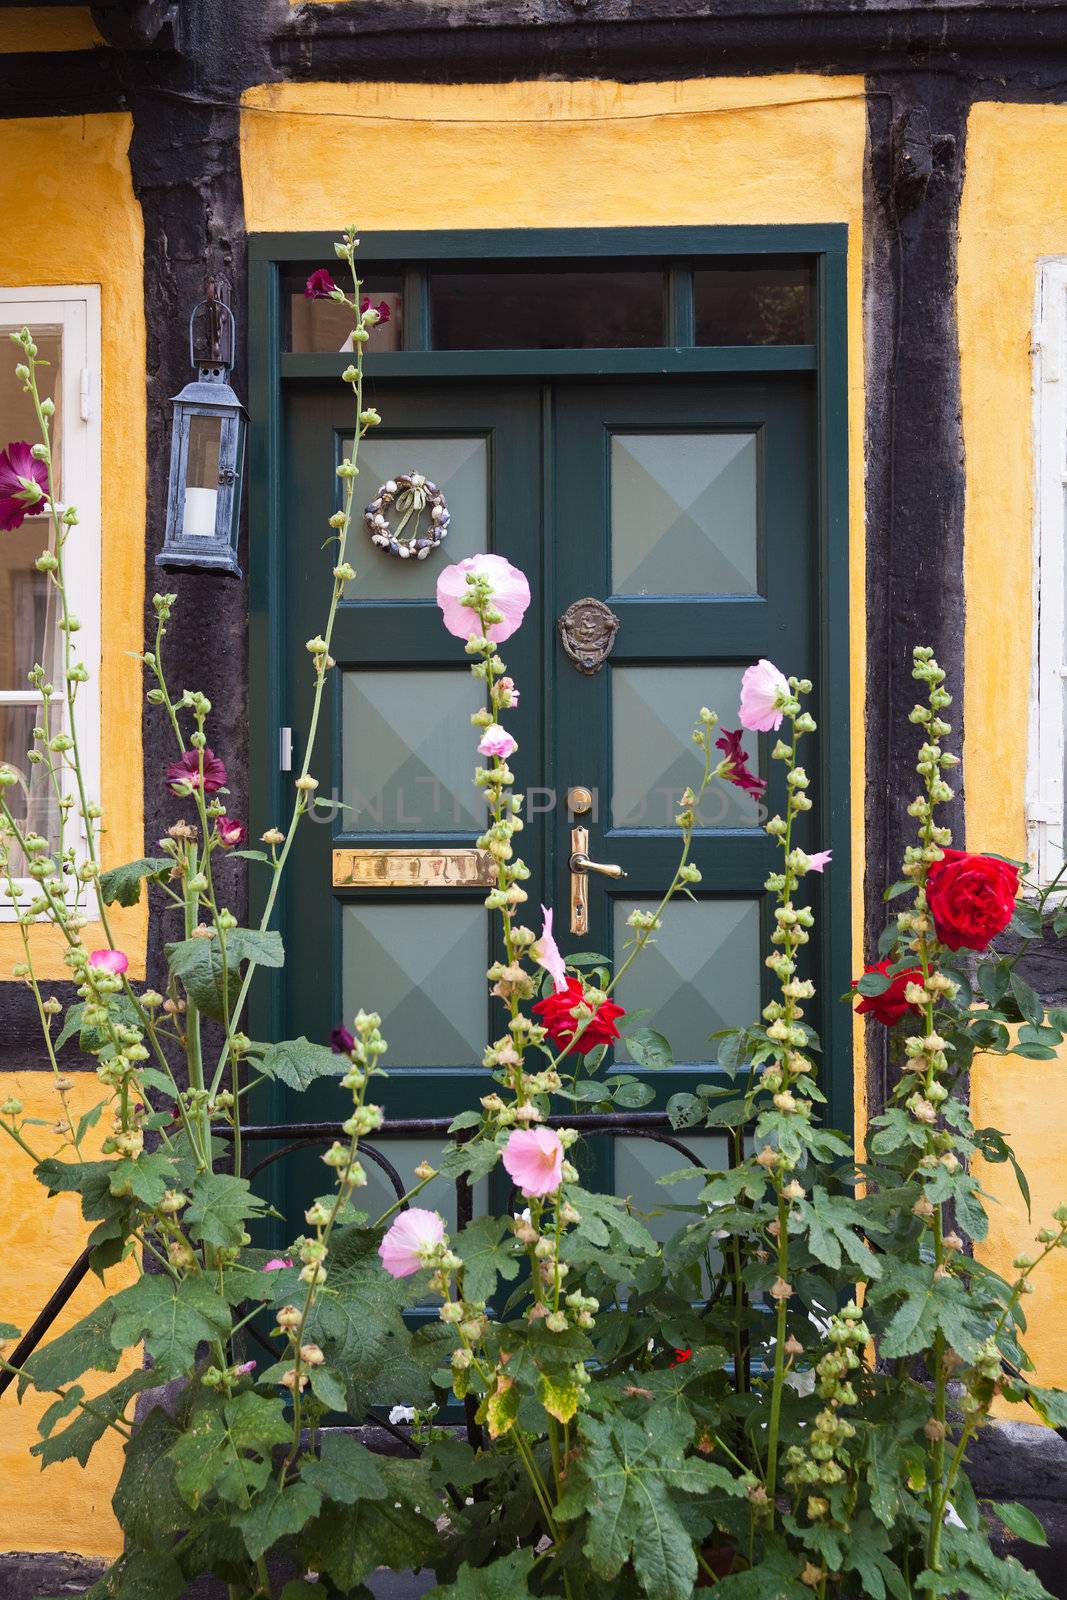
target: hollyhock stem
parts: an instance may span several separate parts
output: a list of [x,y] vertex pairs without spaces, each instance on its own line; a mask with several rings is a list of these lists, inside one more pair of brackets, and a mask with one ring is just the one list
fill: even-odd
[[[310,767],[315,750],[328,668],[329,651],[345,580],[335,576],[324,630],[325,652],[316,658],[318,667],[305,744],[305,753],[297,783],[297,795],[284,841],[274,861],[272,878],[258,925],[259,931],[264,932],[270,927],[285,865],[292,848],[298,826],[309,808],[306,792],[299,784],[310,777]],[[351,381],[354,394],[356,417],[350,461],[353,468],[357,467],[360,442],[370,426],[363,421],[364,342],[355,339],[355,378]],[[353,514],[356,475],[354,471],[345,481],[342,511],[343,517],[338,530],[336,569],[344,566]],[[257,964],[249,960],[233,1007],[232,1022],[235,1028],[243,1012]],[[355,242],[346,234],[347,260],[353,284],[353,303],[358,326],[361,282],[356,267]],[[217,1093],[231,1048],[228,1038],[212,1079],[211,1093]]]

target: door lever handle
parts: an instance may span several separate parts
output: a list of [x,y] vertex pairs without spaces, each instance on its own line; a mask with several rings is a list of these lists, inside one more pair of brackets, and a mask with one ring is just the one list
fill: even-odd
[[570,930],[572,934],[584,934],[588,932],[587,878],[590,871],[616,880],[625,877],[626,873],[619,865],[594,862],[588,856],[589,831],[583,827],[577,826],[571,830],[571,853],[569,861],[571,891],[570,895],[571,911]]
[[626,878],[627,874],[618,864],[605,864],[592,861],[584,852],[575,851],[570,858],[570,868],[573,873],[584,873],[593,872],[614,879]]

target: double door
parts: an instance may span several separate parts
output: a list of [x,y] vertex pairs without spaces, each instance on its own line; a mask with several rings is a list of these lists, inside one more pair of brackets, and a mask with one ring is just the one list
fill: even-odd
[[[531,869],[529,923],[539,928],[539,902],[552,907],[561,949],[621,956],[631,910],[655,905],[679,858],[678,797],[701,773],[691,729],[703,704],[735,728],[742,670],[759,656],[818,681],[814,387],[809,374],[765,378],[525,381],[376,386],[371,397],[385,420],[360,446],[359,505],[396,474],[418,470],[443,490],[451,516],[446,541],[425,560],[402,560],[375,547],[357,522],[350,556],[359,573],[337,618],[328,723],[314,769],[328,805],[300,833],[282,917],[288,954],[283,1029],[321,1040],[361,1007],[379,1012],[389,1050],[377,1096],[392,1117],[446,1116],[473,1105],[491,1086],[481,1055],[505,1019],[485,980],[497,933],[470,864],[485,812],[473,780],[478,735],[469,718],[483,697],[459,641],[445,631],[433,595],[441,567],[484,550],[502,554],[528,575],[533,599],[521,629],[500,648],[521,698],[506,722],[520,744],[511,764],[527,798],[520,853]],[[775,859],[757,804],[740,790],[719,782],[705,800],[692,856],[704,876],[694,901],[679,899],[614,996],[670,1042],[673,1066],[642,1067],[621,1044],[608,1068],[650,1084],[656,1104],[715,1075],[714,1031],[755,1019],[766,999],[762,884]],[[286,649],[279,723],[305,725],[313,686],[304,641],[319,631],[328,587],[323,531],[336,502],[335,464],[351,446],[347,394],[336,384],[294,392],[286,406]],[[613,1182],[662,1203],[651,1182],[664,1153],[643,1141],[616,1141]],[[585,879],[585,932],[571,934],[574,827],[586,828],[589,856],[626,874]],[[274,1111],[283,1120],[338,1114],[343,1093],[328,1082]],[[770,780],[766,804],[781,807],[781,773],[764,738],[746,734],[752,767]],[[428,1151],[422,1140],[390,1150],[404,1174]]]

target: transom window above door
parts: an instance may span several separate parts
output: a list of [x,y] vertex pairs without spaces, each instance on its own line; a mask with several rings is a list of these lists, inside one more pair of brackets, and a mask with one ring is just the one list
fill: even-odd
[[[364,292],[373,303],[387,307],[389,321],[375,332],[374,353],[409,350],[566,350],[683,348],[689,346],[805,346],[815,342],[817,273],[811,257],[723,255],[710,265],[683,258],[652,260],[525,260],[485,265],[465,262],[374,263],[367,270]],[[284,348],[297,353],[347,352],[351,347],[351,320],[343,307],[326,298],[307,298],[305,280],[319,263],[309,261],[287,270],[281,286]]]

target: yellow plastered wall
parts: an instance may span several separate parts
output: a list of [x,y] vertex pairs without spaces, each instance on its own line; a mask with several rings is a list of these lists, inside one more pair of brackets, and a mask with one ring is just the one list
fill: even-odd
[[[101,799],[107,831],[102,842],[105,868],[142,855],[141,670],[129,653],[141,649],[145,531],[146,416],[142,219],[133,190],[128,155],[133,120],[126,114],[113,113],[75,117],[7,120],[3,127],[4,160],[0,165],[0,284],[7,287],[98,284],[101,288],[103,445],[102,542]],[[143,976],[147,915],[144,907],[109,912],[116,938],[131,958],[131,975]],[[32,930],[37,971],[44,978],[66,978],[61,939],[44,926]],[[18,931],[12,924],[0,924],[0,981],[9,977],[12,964],[23,957]],[[89,947],[105,942],[100,927],[84,932]]]
[[[38,1438],[37,1421],[54,1398],[28,1391],[20,1406],[14,1384],[0,1399],[0,1549],[25,1551],[63,1549],[89,1556],[112,1557],[121,1550],[121,1535],[109,1503],[122,1462],[122,1440],[112,1430],[97,1444],[85,1470],[74,1460],[42,1468],[29,1451]],[[31,1159],[7,1140],[0,1168],[0,1262],[0,1318],[25,1331],[81,1251],[90,1227],[81,1218],[79,1196],[65,1194],[49,1201],[33,1174]],[[42,1118],[45,1125],[25,1127],[25,1138],[38,1156],[52,1155],[60,1142],[51,1129],[61,1108],[51,1071],[3,1074],[2,1093],[19,1097],[28,1118]],[[103,1296],[99,1280],[91,1275],[81,1283],[48,1337],[57,1336],[87,1314]],[[68,1101],[75,1120],[105,1096],[94,1072],[78,1073]],[[88,1394],[98,1392],[121,1378],[135,1364],[127,1356],[113,1374],[85,1381]],[[106,1282],[112,1293],[134,1279],[132,1266],[109,1271]],[[82,1147],[88,1157],[99,1142],[101,1125]]]
[[[99,284],[101,292],[103,437],[101,730],[103,751],[101,798],[105,813],[104,865],[113,865],[142,853],[140,668],[130,656],[142,643],[146,431],[142,224],[126,158],[133,124],[126,114],[102,114],[83,117],[9,120],[4,125],[4,161],[0,165],[0,282],[5,286]],[[45,1401],[30,1394],[20,1408],[11,1389],[0,1401],[0,1548],[29,1550],[70,1549],[89,1555],[115,1555],[122,1545],[109,1503],[120,1464],[120,1442],[114,1433],[98,1445],[85,1471],[74,1462],[48,1468],[45,1480],[29,1451]],[[30,1161],[9,1145],[0,1166],[0,1318],[25,1329],[73,1263],[87,1233],[75,1195],[49,1201],[32,1174]],[[0,1094],[18,1094],[29,1114],[54,1122],[59,1106],[51,1072],[2,1075]],[[112,924],[136,974],[143,975],[146,922],[144,910],[119,911]],[[31,929],[37,967],[43,978],[66,978],[60,942],[44,926]],[[83,1282],[54,1331],[58,1332],[87,1313],[102,1296],[101,1284],[92,1277]],[[23,955],[17,928],[0,923],[0,980]],[[76,1075],[72,1101],[77,1115],[103,1097],[92,1072]],[[46,1127],[27,1132],[38,1153],[52,1153],[56,1138]],[[85,930],[90,945],[104,942],[100,927]],[[109,1274],[110,1288],[122,1285],[122,1273]]]
[[[862,207],[866,116],[862,79],[791,76],[634,85],[585,82],[521,82],[502,85],[280,85],[252,88],[243,99],[241,134],[246,220],[249,231],[337,230],[353,218],[367,234],[380,229],[848,223],[849,233],[850,516],[853,860],[863,860],[864,511],[863,482]],[[854,873],[853,946],[859,950],[862,872]],[[856,1056],[857,1126],[864,1121],[862,1057]]]
[[95,27],[89,7],[60,7],[29,6],[0,12],[0,53],[79,51],[103,45],[104,41]]
[[[958,299],[963,429],[967,472],[965,532],[966,624],[965,768],[968,842],[972,848],[992,850],[1022,859],[1026,853],[1024,798],[1033,635],[1032,617],[1033,461],[1031,411],[1032,328],[1037,262],[1045,255],[1067,254],[1067,203],[1060,178],[1067,162],[1067,106],[975,105],[968,123],[965,178],[960,221]],[[991,1232],[982,1255],[999,1271],[1009,1272],[1011,1260],[1067,1194],[1067,1055],[1057,1063],[991,1059],[978,1064],[973,1075],[974,1119],[1005,1131],[1031,1181],[1034,1224],[1030,1224],[1010,1170],[986,1166],[982,1181],[1001,1203],[991,1207]],[[1028,1346],[1044,1383],[1067,1383],[1067,1258],[1059,1253],[1042,1267],[1035,1296],[1025,1304],[1030,1326]]]

